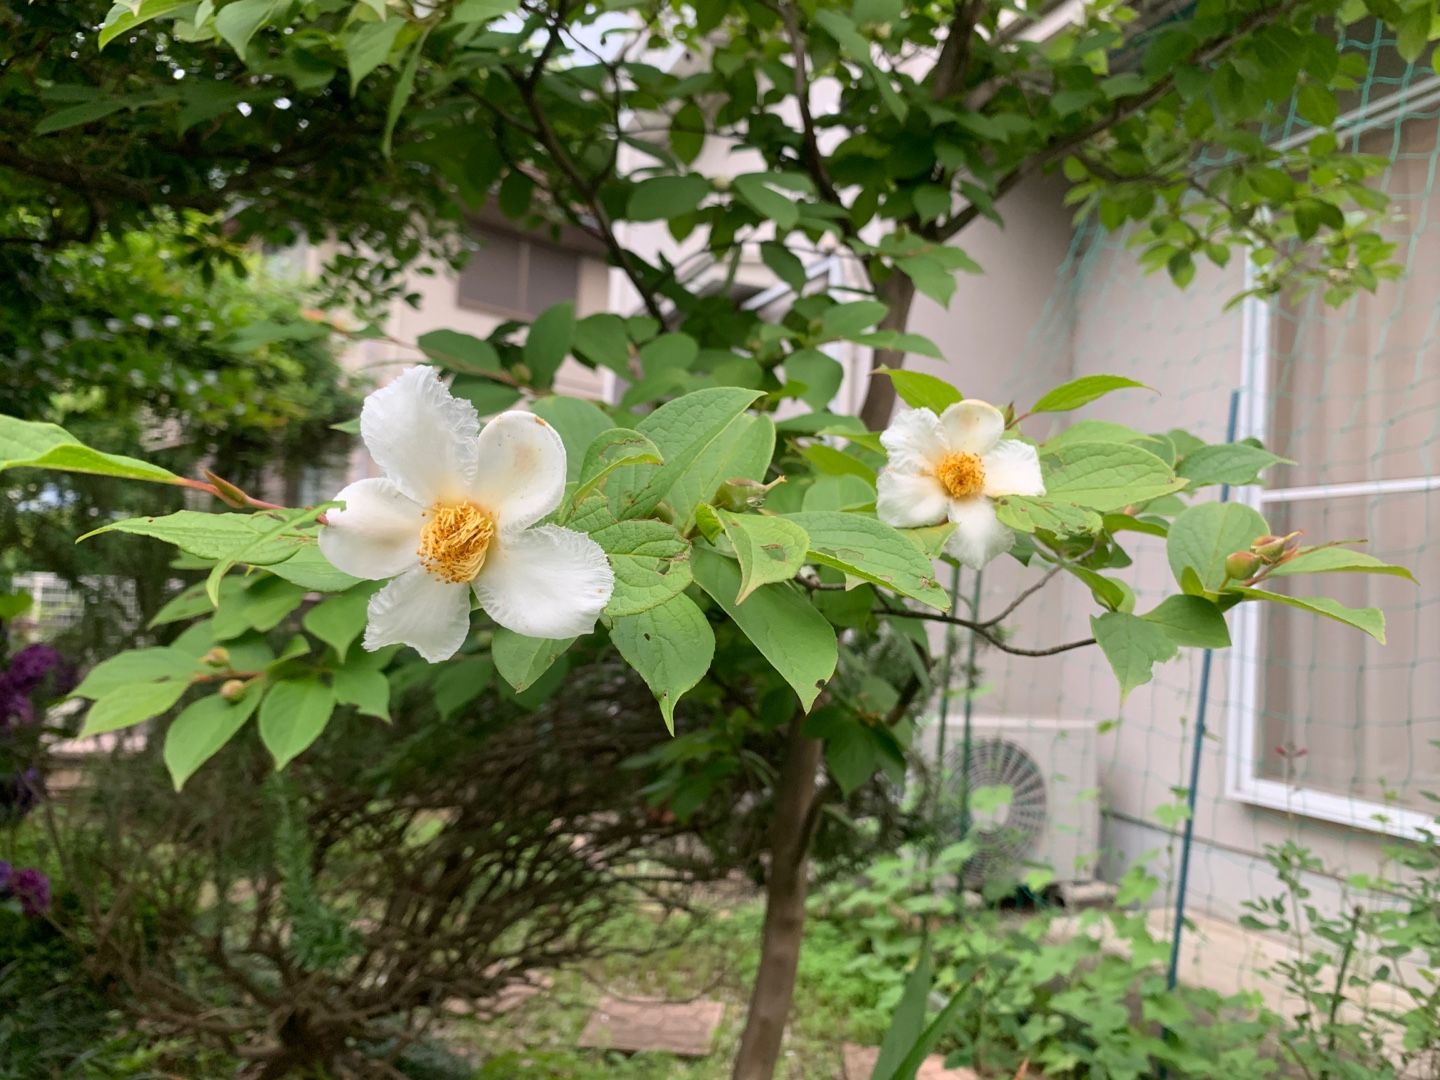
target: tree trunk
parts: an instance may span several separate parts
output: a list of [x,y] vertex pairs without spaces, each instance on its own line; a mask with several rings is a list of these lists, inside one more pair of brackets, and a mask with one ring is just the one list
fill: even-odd
[[[905,331],[915,293],[914,285],[908,277],[896,271],[877,288],[877,298],[888,305],[888,313],[879,325],[880,329]],[[860,416],[868,429],[874,431],[882,430],[889,423],[896,399],[894,384],[889,378],[872,376]],[[904,351],[876,349],[873,356],[872,369],[884,366],[896,368],[904,365]]]
[[785,756],[778,778],[760,962],[752,992],[746,1023],[732,1073],[733,1080],[772,1080],[790,1012],[804,927],[808,874],[808,849],[817,770],[821,761],[822,741],[803,735],[804,716],[797,713],[791,722]]

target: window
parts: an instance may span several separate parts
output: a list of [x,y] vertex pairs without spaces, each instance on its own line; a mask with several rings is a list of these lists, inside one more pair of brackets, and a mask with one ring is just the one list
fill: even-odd
[[503,315],[530,318],[557,302],[575,299],[578,293],[580,254],[534,239],[496,230],[482,229],[476,234],[482,248],[473,254],[459,276],[458,301],[462,307],[479,308]]
[[1388,645],[1383,647],[1347,628],[1274,605],[1245,605],[1237,615],[1232,683],[1230,793],[1248,801],[1336,821],[1406,834],[1427,824],[1440,809],[1424,793],[1440,791],[1440,189],[1434,180],[1440,157],[1440,107],[1407,96],[1388,119],[1374,116],[1352,134],[1362,151],[1391,157],[1393,164],[1381,181],[1401,217],[1392,228],[1408,271],[1402,279],[1332,310],[1317,296],[1247,305],[1246,428],[1276,452],[1299,463],[1272,470],[1268,488],[1245,493],[1279,534],[1299,528],[1320,539],[1375,538],[1364,550],[1412,568],[1421,584],[1370,575],[1333,575],[1292,586],[1303,593],[1323,592],[1350,606],[1376,606],[1386,611]]

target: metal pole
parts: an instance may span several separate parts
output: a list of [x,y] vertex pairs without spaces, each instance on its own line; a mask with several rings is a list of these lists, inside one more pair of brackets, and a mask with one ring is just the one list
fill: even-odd
[[[1178,981],[1179,958],[1188,892],[1189,875],[1203,746],[1206,733],[1206,718],[1214,652],[1207,648],[1203,654],[1187,795],[1188,812],[1184,823],[1176,895],[1175,914],[1167,979],[1167,989],[1174,990]],[[1231,393],[1227,429],[1227,442],[1233,442],[1237,431],[1240,390]],[[1220,502],[1228,501],[1230,489],[1228,484],[1221,487]]]

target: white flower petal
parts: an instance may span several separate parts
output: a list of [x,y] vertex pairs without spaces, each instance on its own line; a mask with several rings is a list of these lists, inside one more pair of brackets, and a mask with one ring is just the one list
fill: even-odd
[[891,467],[913,473],[928,472],[949,451],[942,434],[939,418],[931,409],[920,408],[905,410],[896,415],[879,439],[888,453]]
[[982,496],[961,500],[953,500],[948,518],[958,526],[947,542],[945,550],[964,565],[979,570],[993,558],[1008,551],[1014,543],[1014,533],[998,521],[991,499]]
[[422,506],[462,499],[474,478],[480,424],[473,404],[452,396],[433,367],[413,367],[367,397],[361,415],[361,435],[373,459],[400,490]]
[[473,585],[482,608],[500,625],[524,636],[563,639],[589,633],[613,592],[614,574],[602,548],[586,534],[558,526],[542,526],[498,537]]
[[876,514],[881,521],[898,528],[907,528],[939,524],[946,520],[950,499],[944,488],[934,476],[899,471],[890,466],[881,471],[877,479]]
[[452,657],[463,644],[470,627],[470,595],[466,585],[443,582],[417,565],[393,580],[371,598],[368,605],[368,620],[363,643],[366,650],[374,651],[392,643],[410,645],[428,662],[437,663]]
[[982,458],[985,480],[983,494],[992,497],[1006,495],[1040,496],[1046,494],[1037,452],[1034,446],[1016,439],[1004,439]]
[[958,402],[948,407],[940,417],[940,426],[949,449],[954,452],[983,455],[989,452],[999,441],[1004,431],[1005,424],[1002,412],[992,404],[976,399]]
[[421,507],[407,496],[389,479],[369,478],[350,484],[334,497],[346,507],[327,511],[327,523],[319,532],[319,548],[326,559],[339,570],[359,578],[377,580],[396,576],[418,563],[417,550],[423,522]]
[[567,472],[566,450],[558,432],[538,415],[521,411],[508,411],[497,416],[486,424],[479,438],[477,472],[469,495],[476,503],[494,515],[501,530],[507,532],[523,530],[554,510],[563,498]]

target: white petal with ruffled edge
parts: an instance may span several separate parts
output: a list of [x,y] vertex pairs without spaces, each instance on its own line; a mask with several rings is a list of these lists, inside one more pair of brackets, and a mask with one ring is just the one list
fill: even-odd
[[1038,454],[1034,447],[1017,439],[1002,440],[981,459],[985,477],[983,493],[992,497],[1006,495],[1041,496],[1045,491]]
[[372,458],[403,493],[421,505],[463,499],[476,476],[477,440],[481,430],[477,413],[470,402],[452,397],[434,368],[413,367],[367,397],[361,413],[361,435]]
[[1000,410],[991,404],[977,400],[966,400],[951,405],[940,415],[940,427],[949,450],[955,453],[986,454],[998,443],[1005,429],[1004,417]]
[[558,526],[543,526],[498,538],[473,586],[482,608],[498,624],[522,635],[539,638],[562,639],[589,633],[613,593],[614,575],[603,549],[586,534]]
[[456,653],[464,642],[470,626],[470,593],[468,587],[439,580],[417,565],[390,582],[370,599],[367,611],[367,624],[363,644],[366,650],[373,651],[392,644],[404,644],[412,647],[428,662],[437,663],[448,659]]
[[345,504],[344,509],[330,509],[326,515],[328,524],[320,530],[318,541],[321,552],[330,563],[343,572],[362,579],[377,580],[396,576],[418,563],[417,549],[423,521],[421,507],[402,493],[396,485],[387,479],[369,478],[352,483],[336,495],[335,499]]
[[479,437],[477,467],[469,498],[494,516],[502,533],[527,528],[554,510],[562,499],[566,482],[567,462],[564,444],[555,428],[535,414],[517,410],[503,413],[488,421]]
[[880,441],[888,453],[890,465],[905,472],[916,473],[929,471],[949,450],[942,433],[939,418],[928,407],[902,411],[880,435]]
[[949,519],[958,526],[947,541],[945,550],[964,565],[974,569],[980,569],[995,557],[1008,551],[1014,543],[1014,533],[998,521],[992,502],[983,496],[951,501]]
[[888,466],[877,477],[876,515],[882,522],[898,528],[909,528],[940,524],[946,520],[951,498],[935,476],[901,471]]

